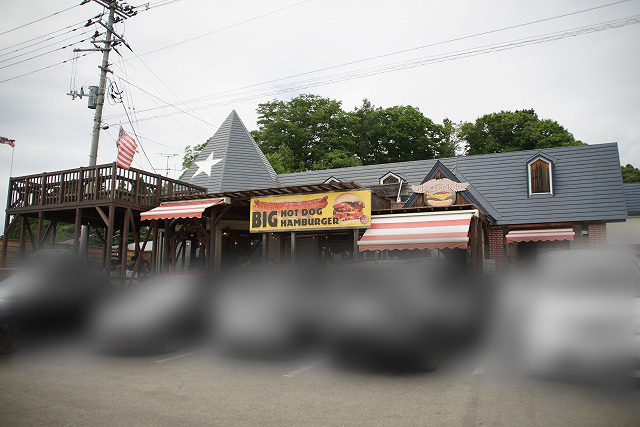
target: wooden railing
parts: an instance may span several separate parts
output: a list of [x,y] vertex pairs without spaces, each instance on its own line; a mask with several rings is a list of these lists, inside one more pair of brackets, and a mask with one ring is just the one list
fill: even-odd
[[11,178],[10,182],[7,209],[13,209],[47,207],[68,207],[95,202],[121,201],[144,207],[155,207],[162,198],[185,196],[208,193],[205,188],[132,168],[127,170],[118,167],[114,164],[110,164]]

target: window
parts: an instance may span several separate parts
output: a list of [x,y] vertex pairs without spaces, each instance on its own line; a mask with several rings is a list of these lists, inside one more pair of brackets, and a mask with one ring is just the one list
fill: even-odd
[[382,185],[397,184],[404,180],[397,175],[391,172],[389,172],[382,177],[381,177],[379,181],[380,185]]
[[325,179],[324,184],[331,183],[336,183],[341,182],[340,180],[332,176],[326,180]]
[[541,158],[538,158],[528,163],[529,190],[529,194],[553,194],[552,183],[552,164],[548,161]]

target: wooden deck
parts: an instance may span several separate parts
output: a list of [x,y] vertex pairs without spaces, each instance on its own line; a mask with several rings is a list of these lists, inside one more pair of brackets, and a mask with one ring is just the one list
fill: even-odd
[[199,195],[208,193],[205,188],[132,168],[127,170],[118,167],[114,163],[101,165],[12,178],[10,180],[7,204],[7,214],[26,214],[52,210],[69,209],[96,206],[115,205],[140,210],[157,206],[161,199]]

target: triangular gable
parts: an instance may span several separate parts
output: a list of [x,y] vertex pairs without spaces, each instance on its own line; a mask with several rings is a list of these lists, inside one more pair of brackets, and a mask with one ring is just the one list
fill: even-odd
[[[437,179],[446,178],[456,182],[460,182],[457,176],[452,172],[439,160],[437,160],[432,168],[422,181],[421,184],[433,179]],[[469,190],[465,190],[459,193],[464,199],[477,206],[479,206],[477,199],[471,194]],[[413,207],[422,194],[419,193],[414,193],[407,201],[404,206],[406,208]]]
[[183,179],[193,184],[208,188],[208,192],[234,191],[273,187],[277,185],[276,180],[277,175],[245,127],[234,109],[229,115],[217,131],[208,141],[193,163],[183,176]]

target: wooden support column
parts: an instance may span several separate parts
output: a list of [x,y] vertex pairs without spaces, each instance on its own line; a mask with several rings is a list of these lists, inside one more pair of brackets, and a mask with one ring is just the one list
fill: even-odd
[[51,231],[52,235],[51,240],[51,248],[54,249],[56,244],[57,230],[57,221],[55,220],[54,219],[51,223]]
[[358,245],[359,235],[359,230],[360,229],[356,228],[353,231],[353,254],[352,259],[354,260],[358,259],[359,255],[359,249]]
[[21,224],[19,240],[19,260],[21,263],[24,259],[25,255],[26,233],[27,235],[28,218],[22,215],[20,215]]
[[75,213],[75,217],[74,238],[73,251],[75,255],[79,254],[80,247],[80,243],[79,241],[81,234],[81,227],[82,223],[81,218],[81,213],[82,213],[80,208],[76,208]]
[[170,251],[171,246],[170,242],[171,238],[170,225],[170,221],[165,218],[164,225],[163,248],[161,264],[163,268],[161,269],[165,272],[167,271],[170,264]]
[[38,214],[37,233],[36,246],[36,250],[40,250],[42,248],[44,229],[44,212],[40,210]]
[[158,220],[154,219],[151,224],[149,230],[153,232],[152,251],[151,259],[150,274],[155,274],[157,270],[158,254],[159,237],[158,232]]
[[291,251],[290,258],[291,264],[295,264],[296,260],[296,232],[292,231],[290,235],[291,237],[290,249]]
[[182,238],[181,261],[181,267],[183,271],[185,270],[186,258],[186,250],[187,240],[185,237],[183,240]]
[[196,254],[199,240],[195,238],[189,239],[190,243],[189,266],[192,270],[197,263]]
[[107,272],[107,276],[111,274],[112,246],[114,232],[115,212],[115,208],[112,204],[109,208],[108,223],[106,232],[105,243],[106,248],[105,253],[105,271]]
[[263,233],[262,236],[262,244],[261,259],[262,265],[266,265],[267,264],[268,256],[268,249],[269,239],[270,233]]
[[122,231],[121,246],[120,271],[122,280],[126,281],[127,258],[128,256],[128,240],[130,220],[130,208],[127,208],[125,212],[124,219],[124,223]]
[[6,263],[8,246],[9,238],[9,233],[12,224],[10,220],[10,215],[5,213],[4,235],[2,245],[2,251],[0,265],[1,268],[6,268]]
[[209,234],[207,254],[207,257],[209,269],[213,271],[220,267],[216,265],[215,259],[216,259],[215,249],[216,243],[216,211],[214,206],[210,210],[209,223],[210,227]]

